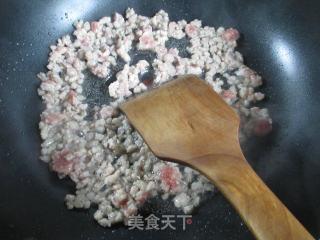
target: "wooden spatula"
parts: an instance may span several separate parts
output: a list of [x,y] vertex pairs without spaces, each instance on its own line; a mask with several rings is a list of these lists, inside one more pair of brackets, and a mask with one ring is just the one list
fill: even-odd
[[216,92],[202,80],[195,76],[188,75],[168,83],[158,88],[142,94],[120,106],[121,110],[125,113],[129,120],[141,135],[154,153],[160,158],[186,164],[198,170],[214,183],[233,205],[257,239],[266,240],[305,240],[314,239],[300,223],[263,182],[249,165],[242,153],[238,139],[238,133],[240,122],[238,115],[233,110]]

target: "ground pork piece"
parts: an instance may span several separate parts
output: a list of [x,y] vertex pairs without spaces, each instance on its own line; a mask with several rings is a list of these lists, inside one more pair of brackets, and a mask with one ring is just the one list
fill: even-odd
[[174,200],[173,200],[176,207],[182,207],[188,205],[189,201],[190,201],[190,197],[185,193],[183,193],[185,192],[181,193],[174,198]]
[[93,32],[97,32],[99,29],[100,28],[99,24],[100,26],[99,22],[94,21],[94,22],[91,23],[91,29]]
[[203,72],[202,71],[201,67],[196,64],[191,64],[187,66],[187,68],[186,73],[189,74],[199,75]]
[[175,22],[170,22],[168,26],[168,37],[173,37],[177,39],[181,39],[181,38],[185,37],[185,34],[181,25],[180,25]]
[[117,80],[109,85],[109,93],[111,97],[117,98],[121,98],[130,96],[132,93],[131,89],[132,89],[136,88],[139,84],[140,83],[139,76],[140,73],[146,71],[147,67],[150,66],[148,62],[144,60],[140,60],[136,65],[130,66],[127,64],[125,65],[123,70],[117,73],[116,78],[117,76]]
[[48,125],[52,125],[59,122],[65,118],[66,117],[62,114],[56,113],[49,111],[47,111],[42,113],[41,117],[45,123],[50,124]]
[[258,136],[264,136],[270,133],[272,129],[272,126],[269,119],[257,119],[255,123],[253,129],[253,133]]
[[143,203],[148,197],[149,193],[147,192],[142,192],[137,200],[139,203]]
[[222,36],[225,40],[230,41],[234,41],[238,40],[238,39],[240,35],[239,33],[236,29],[230,28],[226,30],[222,33]]
[[185,30],[188,36],[191,37],[195,36],[197,32],[196,33],[197,29],[194,25],[190,24],[186,24],[188,25],[185,27]]
[[160,10],[159,12],[155,14],[155,16],[151,18],[150,22],[153,27],[158,28],[164,31],[166,31],[168,27],[169,18],[167,13],[163,10]]
[[110,71],[109,66],[110,64],[109,63],[105,63],[101,64],[99,63],[94,66],[90,68],[91,72],[101,78],[106,78],[108,75]]
[[180,187],[180,182],[181,176],[180,172],[178,168],[167,164],[164,164],[160,169],[159,171],[160,175],[160,179],[162,183],[162,187],[166,190],[175,190]]
[[133,37],[129,35],[130,36],[125,36],[124,38],[120,39],[118,39],[116,52],[125,62],[129,62],[131,59],[130,55],[128,53],[129,50],[131,49]]
[[57,85],[54,81],[50,80],[46,80],[42,82],[40,86],[40,89],[44,91],[50,92],[54,92],[56,90],[57,86]]
[[71,104],[71,105],[75,105],[76,103],[76,92],[72,90],[70,91],[69,91],[65,99],[65,100]]
[[170,80],[170,78],[176,75],[176,69],[172,63],[168,62],[164,62],[159,60],[155,60],[153,64],[153,66],[155,70],[155,74],[156,76],[154,80],[154,83],[163,83],[169,80]]
[[134,88],[134,93],[139,93],[143,91],[147,90],[148,87],[152,86],[153,82],[154,81],[149,80],[145,80],[140,83],[139,84],[139,85]]
[[121,14],[117,13],[115,13],[113,18],[114,22],[113,20],[113,25],[115,28],[119,28],[124,25],[125,22],[123,16]]
[[231,101],[236,98],[236,94],[231,90],[224,90],[222,94],[222,95],[225,100],[229,100]]
[[78,159],[69,152],[65,150],[62,150],[64,151],[54,153],[52,156],[52,170],[56,171],[56,172],[64,174],[68,174],[74,171],[74,165],[77,163]]
[[238,99],[237,96],[237,90],[235,86],[231,86],[229,89],[222,91],[222,96],[225,101],[230,105],[231,105]]
[[104,119],[106,119],[113,116],[114,114],[115,116],[115,112],[116,110],[111,106],[103,106],[99,112],[99,116]]
[[142,35],[139,39],[139,43],[137,44],[137,48],[140,50],[153,50],[155,46],[155,43],[152,32],[146,32],[146,33]]

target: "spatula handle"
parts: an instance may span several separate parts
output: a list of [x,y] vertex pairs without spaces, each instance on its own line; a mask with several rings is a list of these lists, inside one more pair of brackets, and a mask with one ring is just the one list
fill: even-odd
[[302,225],[263,182],[251,167],[242,155],[238,157],[234,157],[226,155],[216,156],[208,155],[197,160],[197,168],[209,178],[230,201],[257,239],[262,240],[315,240]]

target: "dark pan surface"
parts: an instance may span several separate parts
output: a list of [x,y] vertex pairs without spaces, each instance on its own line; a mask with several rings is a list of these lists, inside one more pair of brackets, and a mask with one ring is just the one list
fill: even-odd
[[[127,7],[134,7],[137,13],[150,16],[160,9],[165,9],[174,20],[200,18],[205,25],[236,27],[242,34],[239,49],[244,54],[247,64],[263,76],[265,80],[263,90],[269,98],[264,104],[269,108],[274,121],[274,130],[272,134],[262,139],[252,137],[244,147],[245,156],[260,176],[315,237],[320,238],[320,150],[319,146],[320,124],[320,83],[319,79],[320,29],[319,1],[277,0],[273,1],[199,0],[160,1],[140,0],[105,0],[101,1],[89,0],[22,1],[16,0],[1,0],[0,5],[0,178],[0,239],[170,239],[254,239],[232,208],[220,193],[213,197],[209,197],[193,215],[193,223],[186,230],[130,231],[121,225],[111,229],[104,229],[97,225],[88,211],[67,211],[63,202],[64,195],[74,187],[67,181],[60,182],[54,174],[48,171],[47,165],[39,161],[40,139],[37,127],[42,106],[36,91],[39,84],[36,73],[44,71],[49,51],[48,46],[55,43],[56,39],[65,34],[70,34],[72,30],[71,24],[79,18],[91,21],[118,11],[122,14]],[[153,212],[158,215],[162,213],[178,214],[163,203],[161,211]]]

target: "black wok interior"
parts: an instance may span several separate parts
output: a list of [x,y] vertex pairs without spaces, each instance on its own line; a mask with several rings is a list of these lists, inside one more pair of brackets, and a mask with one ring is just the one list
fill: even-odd
[[[0,185],[0,239],[129,239],[253,239],[251,234],[231,206],[220,193],[207,197],[201,206],[193,215],[193,223],[187,229],[150,231],[129,230],[121,224],[111,228],[103,228],[94,222],[91,211],[66,211],[63,200],[65,194],[72,191],[73,185],[67,180],[59,181],[55,174],[49,171],[46,164],[39,160],[40,148],[40,138],[38,128],[39,116],[43,107],[36,91],[40,81],[36,76],[39,71],[44,71],[49,51],[48,47],[64,34],[71,34],[73,22],[80,18],[90,21],[118,12],[123,13],[127,7],[132,7],[140,14],[151,16],[161,9],[165,9],[173,20],[185,19],[189,21],[196,18],[201,19],[205,25],[235,27],[242,33],[238,48],[243,54],[248,65],[262,75],[265,81],[262,90],[269,98],[260,105],[269,107],[274,124],[272,133],[264,138],[251,137],[243,147],[245,155],[253,167],[264,181],[312,234],[316,238],[320,238],[320,150],[319,146],[320,124],[320,69],[319,65],[320,41],[320,5],[320,1],[278,0],[267,1],[207,0],[159,0],[155,1],[147,0],[53,0],[49,1],[33,0],[26,1],[14,0],[1,0],[0,5]],[[166,203],[151,203],[141,213],[146,214],[182,214]]]

